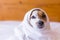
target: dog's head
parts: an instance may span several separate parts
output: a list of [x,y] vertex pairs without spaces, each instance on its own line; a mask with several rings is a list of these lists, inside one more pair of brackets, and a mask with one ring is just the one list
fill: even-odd
[[25,24],[26,22],[28,26],[28,23],[31,27],[37,30],[50,29],[49,24],[49,20],[47,15],[45,11],[39,8],[35,8],[31,10],[27,12],[27,13],[24,18]]

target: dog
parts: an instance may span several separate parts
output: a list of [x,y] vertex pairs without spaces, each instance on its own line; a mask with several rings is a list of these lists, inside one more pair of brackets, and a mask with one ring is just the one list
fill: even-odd
[[15,33],[15,36],[20,40],[56,40],[55,37],[56,37],[55,33],[52,32],[50,28],[49,19],[46,12],[42,9],[40,8],[34,8],[30,10],[29,10],[24,17],[24,18],[20,25],[14,29]]

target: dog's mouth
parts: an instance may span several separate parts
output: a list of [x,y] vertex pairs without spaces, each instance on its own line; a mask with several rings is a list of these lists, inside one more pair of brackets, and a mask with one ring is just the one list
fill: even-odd
[[44,25],[42,25],[42,26],[38,24],[39,25],[37,25],[39,29],[44,28]]

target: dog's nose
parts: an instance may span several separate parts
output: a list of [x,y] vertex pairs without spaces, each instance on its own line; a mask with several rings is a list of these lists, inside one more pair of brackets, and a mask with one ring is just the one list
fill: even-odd
[[43,21],[39,21],[38,23],[41,27],[42,25],[43,27],[44,23]]

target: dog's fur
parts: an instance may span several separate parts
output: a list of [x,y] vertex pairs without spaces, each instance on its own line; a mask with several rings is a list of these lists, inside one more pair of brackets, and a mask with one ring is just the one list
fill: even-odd
[[[24,19],[19,26],[20,27],[16,27],[15,30],[15,34],[19,39],[20,40],[56,40],[53,35],[53,34],[50,29],[49,19],[45,11],[40,8],[33,8],[33,9],[27,12],[24,18]],[[38,22],[41,21],[45,24],[42,26],[38,25]],[[32,16],[33,16],[33,17],[32,18]]]

